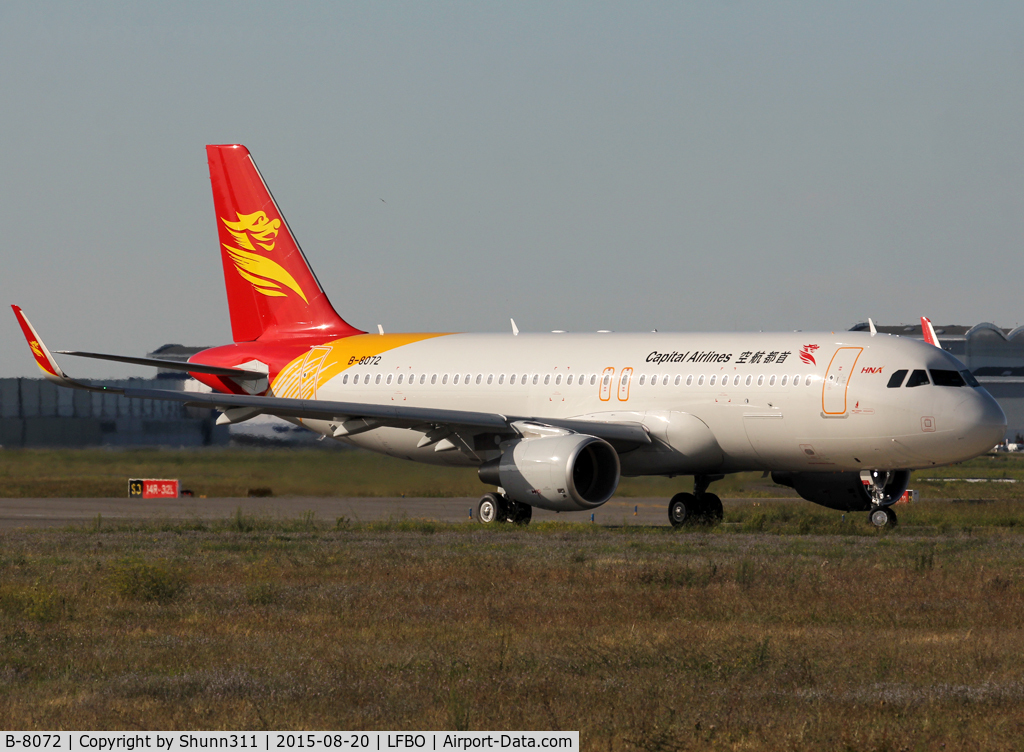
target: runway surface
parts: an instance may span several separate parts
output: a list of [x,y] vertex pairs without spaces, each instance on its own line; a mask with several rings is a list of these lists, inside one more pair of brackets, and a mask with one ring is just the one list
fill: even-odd
[[[143,520],[207,520],[226,519],[241,509],[244,514],[281,519],[296,519],[312,510],[317,520],[332,522],[342,516],[357,521],[416,518],[447,522],[475,520],[477,497],[455,498],[343,498],[321,497],[223,498],[187,498],[147,500],[121,498],[78,498],[0,499],[0,529],[91,524],[99,515],[106,521]],[[614,499],[593,511],[595,523],[609,526],[632,525],[667,525],[667,498],[638,498],[634,499]],[[557,520],[569,522],[590,522],[590,512],[560,513],[534,509],[533,520]],[[724,503],[751,503],[748,499],[738,500],[724,499]],[[769,498],[757,502],[771,502]]]

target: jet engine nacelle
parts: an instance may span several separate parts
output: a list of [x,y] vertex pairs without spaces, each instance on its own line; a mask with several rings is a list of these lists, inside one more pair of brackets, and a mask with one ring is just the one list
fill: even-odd
[[524,438],[506,449],[501,457],[483,464],[479,470],[479,476],[484,483],[501,487],[510,499],[533,506],[556,511],[580,511],[594,508],[608,501],[616,490],[620,477],[620,465],[618,455],[609,443],[597,437],[577,434]]
[[[862,482],[860,471],[851,472],[820,473],[810,472],[773,472],[771,477],[775,483],[793,488],[804,499],[832,509],[852,512],[870,510],[873,504],[871,489]],[[910,477],[910,471],[896,471],[889,473],[872,474],[882,486],[882,494],[885,502],[891,503],[899,498],[906,491]]]

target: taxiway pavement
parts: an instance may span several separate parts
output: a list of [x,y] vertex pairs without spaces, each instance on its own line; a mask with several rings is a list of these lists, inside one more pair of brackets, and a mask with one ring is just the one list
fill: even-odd
[[[274,519],[296,519],[312,511],[316,520],[332,522],[343,516],[355,522],[393,519],[414,518],[448,522],[475,520],[477,498],[345,498],[323,497],[215,498],[184,497],[175,499],[69,498],[0,499],[0,529],[93,524],[100,516],[104,521],[183,520],[213,520],[230,518],[241,508],[242,514],[268,517]],[[667,525],[667,498],[623,498],[612,500],[592,511],[595,523],[608,526],[633,525]],[[532,519],[574,522],[590,522],[592,512],[558,513],[535,509]],[[737,504],[750,500],[735,500]]]

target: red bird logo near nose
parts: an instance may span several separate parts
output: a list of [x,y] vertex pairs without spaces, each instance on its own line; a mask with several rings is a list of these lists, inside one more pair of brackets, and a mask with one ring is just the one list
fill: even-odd
[[813,344],[805,345],[799,354],[801,361],[810,365],[816,365],[816,361],[812,353],[819,349],[819,345]]

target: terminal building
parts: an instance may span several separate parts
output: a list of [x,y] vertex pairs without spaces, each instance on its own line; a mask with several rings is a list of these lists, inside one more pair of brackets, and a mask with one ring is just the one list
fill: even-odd
[[[181,402],[129,399],[117,394],[93,392],[64,388],[42,378],[0,378],[0,447],[161,446],[204,446],[229,444],[230,436],[225,427],[215,425],[216,416],[209,411],[185,407]],[[160,370],[153,379],[89,380],[90,384],[97,386],[186,390],[200,385],[182,372]],[[202,348],[185,348],[178,345],[166,345],[146,356],[183,361]]]
[[[217,414],[207,409],[193,408],[172,401],[130,399],[117,395],[64,388],[42,378],[0,378],[0,447],[85,447],[89,446],[134,447],[187,447],[239,445],[306,445],[316,441],[317,435],[272,416],[260,416],[244,423],[231,426],[216,426]],[[210,389],[179,371],[159,369],[153,379],[89,380],[90,384],[97,386],[206,391]],[[145,356],[183,362],[204,348],[165,345]]]
[[[313,444],[319,436],[273,416],[261,416],[236,425],[216,426],[216,415],[209,410],[185,407],[182,403],[158,400],[132,400],[120,396],[62,388],[44,379],[0,378],[0,447],[158,446],[207,446],[237,444],[301,446]],[[963,362],[1002,407],[1008,419],[1007,441],[1024,444],[1024,328],[1002,329],[988,322],[971,326],[935,326],[942,347]],[[181,371],[159,370],[153,379],[91,381],[98,386],[126,387],[210,391]],[[146,356],[183,362],[204,348],[166,344]],[[920,325],[876,326],[878,333],[923,339]],[[853,326],[851,331],[868,331],[867,322]],[[324,442],[318,446],[340,447],[337,442]]]
[[[218,427],[208,410],[194,410],[179,403],[160,400],[135,400],[116,395],[63,388],[43,379],[23,378],[0,379],[0,445],[6,448],[19,447],[148,446],[202,446],[228,443],[230,437],[225,427]],[[173,389],[183,389],[185,380],[127,379],[123,380],[94,380],[89,383],[98,386]]]

